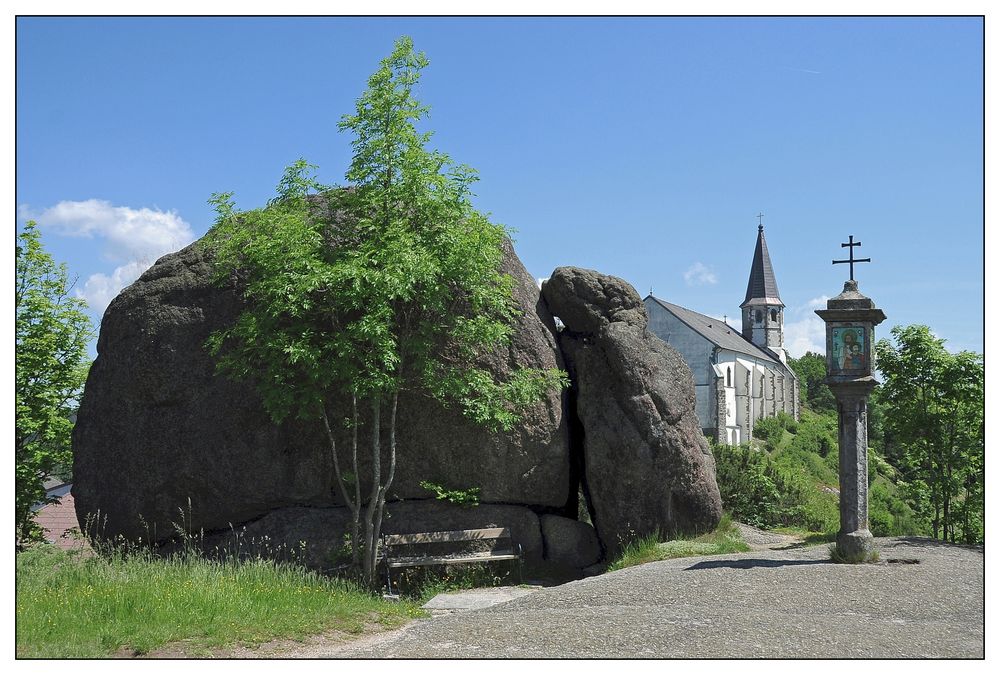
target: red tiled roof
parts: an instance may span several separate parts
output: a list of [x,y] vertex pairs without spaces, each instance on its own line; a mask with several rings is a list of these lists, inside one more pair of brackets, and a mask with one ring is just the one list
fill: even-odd
[[67,493],[57,502],[45,505],[35,513],[35,520],[44,530],[45,539],[59,547],[68,550],[88,547],[80,537],[71,535],[68,531],[74,528],[78,533],[79,529],[72,493]]

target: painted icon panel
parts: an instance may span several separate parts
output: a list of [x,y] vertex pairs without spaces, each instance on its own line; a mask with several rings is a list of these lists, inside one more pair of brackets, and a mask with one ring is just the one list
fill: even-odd
[[833,353],[832,368],[839,371],[857,371],[866,369],[865,328],[858,326],[849,326],[832,328],[832,349]]

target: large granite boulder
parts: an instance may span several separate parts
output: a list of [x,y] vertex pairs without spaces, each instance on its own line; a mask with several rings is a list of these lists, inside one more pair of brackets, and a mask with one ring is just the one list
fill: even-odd
[[612,554],[619,550],[622,542],[659,531],[663,534],[703,532],[716,526],[722,515],[720,494],[715,479],[714,461],[695,414],[695,397],[692,373],[678,352],[647,330],[648,317],[639,294],[624,280],[580,268],[559,267],[543,285],[542,294],[551,312],[565,323],[559,341],[575,389],[576,411],[583,433],[585,479],[595,527],[606,550]]
[[[207,253],[197,243],[161,259],[113,301],[104,315],[97,347],[98,355],[89,374],[74,431],[74,497],[80,522],[96,518],[102,535],[159,541],[174,534],[174,523],[212,531],[249,522],[279,508],[339,506],[329,449],[321,424],[290,421],[276,426],[267,415],[253,386],[216,374],[214,361],[204,346],[211,333],[230,324],[241,310],[241,299],[234,290],[213,286]],[[453,490],[480,487],[480,500],[565,509],[571,497],[570,461],[562,392],[554,391],[528,411],[521,425],[509,433],[493,433],[466,419],[460,412],[419,394],[402,394],[399,405],[399,457],[390,499],[426,498],[431,494],[418,484],[427,480]],[[508,243],[502,269],[515,277],[514,297],[521,313],[510,347],[487,356],[482,363],[502,378],[516,367],[563,368],[554,335],[555,327],[534,282]]]

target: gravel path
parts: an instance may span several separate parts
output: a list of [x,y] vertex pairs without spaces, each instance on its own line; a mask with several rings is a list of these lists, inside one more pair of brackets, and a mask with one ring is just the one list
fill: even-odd
[[984,654],[983,551],[978,549],[939,544],[929,539],[878,539],[882,564],[849,566],[830,563],[826,546],[686,558],[652,563],[533,592],[500,605],[417,621],[401,629],[344,645],[308,647],[282,656],[349,658],[701,658],[931,658],[940,657],[981,658]]
[[736,523],[744,540],[753,551],[766,550],[787,547],[797,544],[801,544],[803,540],[801,537],[765,531],[742,523]]

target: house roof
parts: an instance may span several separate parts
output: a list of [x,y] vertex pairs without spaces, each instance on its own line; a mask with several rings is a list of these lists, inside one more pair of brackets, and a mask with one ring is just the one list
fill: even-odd
[[739,307],[743,308],[752,304],[783,305],[778,290],[763,231],[764,226],[760,225],[747,288],[745,300]]
[[45,539],[60,548],[68,550],[74,549],[89,548],[85,541],[73,535],[70,530],[80,530],[75,510],[74,499],[72,493],[65,493],[58,501],[42,506],[34,515],[35,520],[43,529]]
[[760,348],[742,336],[740,332],[720,319],[716,319],[660,299],[650,294],[647,298],[651,299],[673,314],[681,321],[703,337],[719,347],[775,363],[785,369],[785,367],[776,356]]

